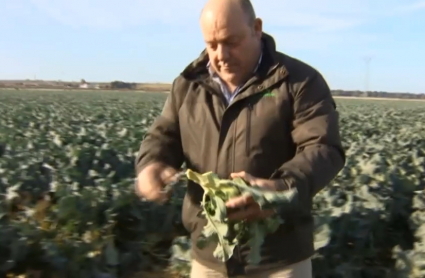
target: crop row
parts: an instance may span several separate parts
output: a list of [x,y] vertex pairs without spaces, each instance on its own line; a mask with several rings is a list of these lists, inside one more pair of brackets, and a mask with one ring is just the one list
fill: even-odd
[[[184,189],[183,183],[169,204],[161,206],[139,200],[134,194],[134,157],[147,129],[161,110],[165,98],[163,94],[98,92],[89,93],[0,91],[0,195],[0,274],[18,275],[32,271],[40,271],[48,277],[130,277],[140,270],[149,271],[166,267],[178,277],[187,277],[190,266],[189,243],[186,231],[182,228],[180,211]],[[380,101],[338,100],[342,136],[348,157],[346,165],[334,182],[316,196],[314,202],[316,254],[313,259],[315,277],[425,277],[425,196],[423,192],[425,181],[425,103]]]

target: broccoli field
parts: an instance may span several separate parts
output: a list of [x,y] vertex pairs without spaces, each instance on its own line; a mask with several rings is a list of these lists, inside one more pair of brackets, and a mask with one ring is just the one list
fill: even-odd
[[[79,91],[71,92],[0,90],[0,277],[78,277],[85,278],[150,277],[162,269],[158,277],[187,277],[190,270],[189,240],[180,222],[184,183],[179,186],[176,193],[168,204],[161,206],[138,199],[134,194],[134,158],[147,129],[161,110],[167,94],[160,93]],[[342,137],[347,154],[346,166],[332,183],[315,197],[314,204],[316,253],[313,259],[314,277],[370,278],[379,277],[425,277],[425,111],[425,102],[378,100],[337,99]]]

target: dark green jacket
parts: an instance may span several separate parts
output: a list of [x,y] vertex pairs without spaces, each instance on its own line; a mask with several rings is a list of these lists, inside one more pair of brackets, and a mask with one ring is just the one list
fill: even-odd
[[[275,42],[271,36],[263,34],[263,42],[265,47],[261,63],[256,73],[243,87],[232,103],[227,107],[225,100],[216,83],[212,81],[207,69],[208,57],[205,51],[182,72],[174,81],[162,113],[154,122],[142,143],[136,162],[136,170],[138,174],[149,162],[160,161],[179,169],[184,161],[188,168],[201,173],[213,171],[222,178],[228,178],[232,172],[245,171],[259,178],[282,178],[288,188],[297,187],[299,194],[299,203],[280,213],[285,222],[276,233],[267,237],[262,248],[262,263],[257,266],[246,265],[246,256],[249,251],[245,245],[236,248],[234,255],[226,264],[230,276],[291,264],[305,259],[313,255],[314,251],[313,237],[314,225],[311,213],[312,198],[333,179],[342,168],[345,162],[345,155],[341,144],[336,107],[328,86],[319,72],[305,63],[276,51]],[[207,220],[197,217],[203,190],[198,184],[189,183],[182,212],[184,225],[194,240],[199,236]],[[200,250],[193,244],[192,256],[204,264],[212,267],[222,264],[213,257],[214,246]]]

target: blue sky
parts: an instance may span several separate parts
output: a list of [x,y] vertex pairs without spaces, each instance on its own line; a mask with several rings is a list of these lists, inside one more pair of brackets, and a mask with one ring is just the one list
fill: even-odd
[[[197,57],[204,47],[198,20],[200,11],[206,0],[120,0],[0,0],[0,79],[33,79],[66,80],[109,81],[116,80],[140,82],[171,82],[191,60]],[[362,90],[366,88],[366,64],[363,57],[371,57],[368,89],[395,92],[425,93],[425,0],[299,0],[295,1],[279,0],[253,0],[258,17],[263,19],[264,31],[274,36],[280,51],[304,61],[318,69],[326,78],[332,89]]]

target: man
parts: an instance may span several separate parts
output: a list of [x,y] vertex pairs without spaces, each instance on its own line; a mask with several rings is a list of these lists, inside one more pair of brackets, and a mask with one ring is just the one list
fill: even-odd
[[[299,195],[296,202],[277,211],[285,221],[276,232],[266,238],[261,250],[262,262],[258,265],[247,265],[246,260],[248,250],[244,244],[235,249],[234,256],[224,264],[213,257],[213,252],[216,246],[212,244],[201,250],[192,244],[192,278],[216,277],[312,277],[310,256],[314,253],[313,236],[314,227],[311,212],[312,198],[338,174],[345,162],[345,155],[340,140],[337,111],[329,89],[321,74],[308,65],[277,51],[273,38],[262,31],[262,21],[256,17],[251,3],[246,0],[210,0],[203,9],[200,22],[206,48],[196,60],[189,64],[174,81],[162,113],[154,122],[141,145],[136,164],[138,178],[137,193],[150,201],[163,202],[170,197],[162,190],[185,161],[188,168],[201,173],[212,171],[222,178],[241,177],[250,183],[275,191],[297,188]],[[189,181],[181,218],[194,243],[207,221],[198,216],[203,191],[199,185]],[[276,212],[262,211],[248,198],[237,197],[227,203],[229,219],[245,219],[249,221],[269,216]]]

